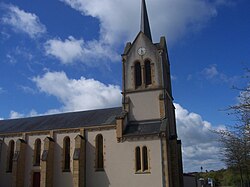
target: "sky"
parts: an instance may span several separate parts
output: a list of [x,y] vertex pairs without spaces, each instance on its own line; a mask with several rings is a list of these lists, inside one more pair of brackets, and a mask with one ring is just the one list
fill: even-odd
[[[140,0],[43,0],[30,1],[20,0],[1,0],[0,7],[0,119],[17,118],[56,113],[121,106],[121,85],[122,71],[120,55],[123,51],[126,42],[133,41],[139,31],[140,21]],[[210,131],[222,129],[235,123],[233,117],[227,115],[226,108],[237,103],[238,91],[231,88],[235,86],[242,87],[247,84],[244,78],[244,68],[249,67],[250,55],[250,16],[249,12],[250,4],[248,0],[146,0],[153,41],[155,43],[159,42],[160,36],[166,36],[171,67],[172,87],[177,119],[178,137],[182,140],[184,172],[199,171],[201,166],[206,170],[215,170],[225,167],[221,160],[221,152],[217,136]]]

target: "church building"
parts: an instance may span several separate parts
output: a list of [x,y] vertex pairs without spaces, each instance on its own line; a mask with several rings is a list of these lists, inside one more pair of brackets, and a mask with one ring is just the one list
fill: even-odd
[[16,119],[0,120],[0,187],[183,187],[183,180],[181,141],[177,138],[175,111],[171,87],[170,65],[165,37],[161,37],[158,43],[153,43],[150,28],[146,7],[145,0],[142,0],[141,15],[141,25],[140,30],[133,42],[127,42],[122,56],[122,103],[121,107],[83,111]]

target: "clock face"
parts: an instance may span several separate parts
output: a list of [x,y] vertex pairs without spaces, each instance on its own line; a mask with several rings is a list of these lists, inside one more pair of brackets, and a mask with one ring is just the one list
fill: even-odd
[[138,54],[141,55],[141,56],[146,54],[146,49],[144,47],[140,47],[138,50]]

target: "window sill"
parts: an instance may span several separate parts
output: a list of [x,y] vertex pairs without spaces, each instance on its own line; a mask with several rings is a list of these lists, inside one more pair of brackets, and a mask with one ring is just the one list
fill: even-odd
[[104,172],[104,168],[96,168],[95,171],[98,172]]
[[69,169],[63,169],[62,172],[71,172],[71,170]]
[[145,88],[149,88],[153,86],[153,84],[151,82],[150,84],[146,84],[145,87]]
[[33,164],[34,167],[40,166],[40,164]]
[[136,171],[135,174],[151,174],[151,172],[149,171]]

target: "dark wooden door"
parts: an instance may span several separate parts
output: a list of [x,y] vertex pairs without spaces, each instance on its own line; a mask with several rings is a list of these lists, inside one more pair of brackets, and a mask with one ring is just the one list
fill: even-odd
[[33,187],[40,187],[40,172],[34,172],[33,175]]

